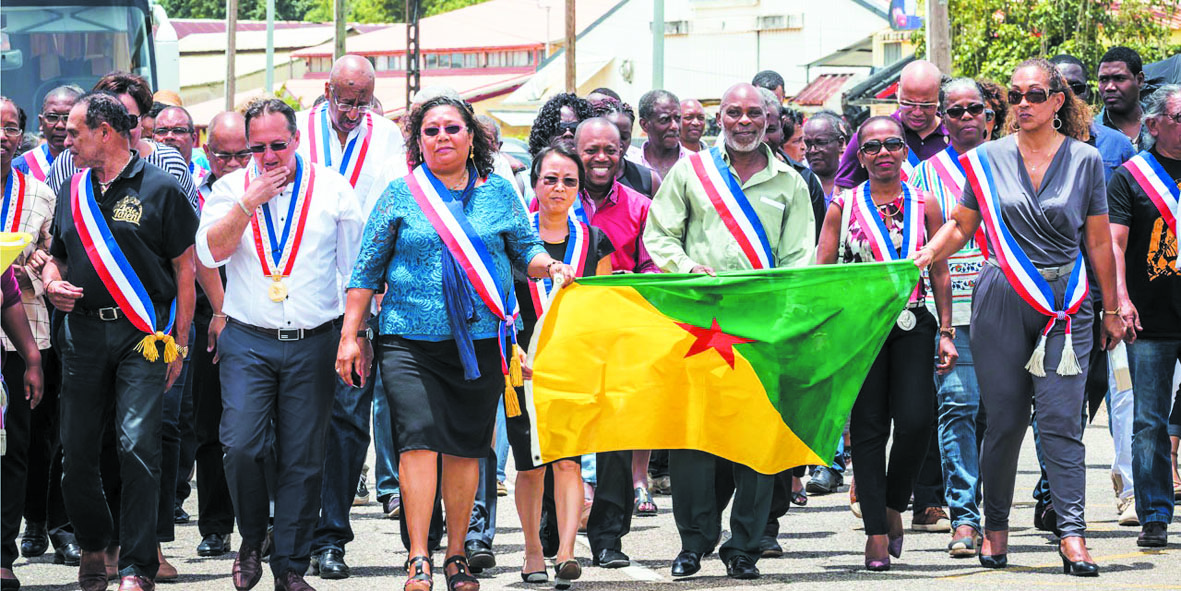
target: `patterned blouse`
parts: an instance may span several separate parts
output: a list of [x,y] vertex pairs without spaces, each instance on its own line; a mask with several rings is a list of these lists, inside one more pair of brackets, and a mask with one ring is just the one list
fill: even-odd
[[[385,335],[398,335],[411,339],[441,341],[453,338],[445,306],[442,287],[442,241],[412,196],[404,178],[390,183],[375,206],[364,231],[361,249],[347,288],[380,289],[383,283],[387,286],[379,314],[378,333]],[[475,188],[463,211],[480,236],[494,261],[498,284],[512,290],[512,267],[523,271],[534,257],[545,252],[540,240],[532,229],[519,199],[508,181],[496,175],[490,175],[485,183]],[[476,318],[470,328],[472,339],[495,338],[498,320],[480,300],[475,306]],[[519,330],[522,326],[519,317],[516,324]],[[462,191],[452,191],[457,198]]]
[[[848,233],[843,233],[845,240],[839,246],[837,259],[839,264],[852,264],[876,261],[870,238],[856,216],[850,212]],[[904,194],[900,193],[891,203],[877,207],[877,211],[884,221],[895,249],[902,248],[904,212]],[[861,192],[861,185],[851,190],[842,190],[833,196],[832,203],[844,209],[846,199]],[[918,301],[923,302],[927,291],[927,278],[925,272],[918,286]],[[924,199],[928,193],[911,186],[911,193],[918,199]],[[925,244],[926,236],[926,225],[924,220],[922,227]]]

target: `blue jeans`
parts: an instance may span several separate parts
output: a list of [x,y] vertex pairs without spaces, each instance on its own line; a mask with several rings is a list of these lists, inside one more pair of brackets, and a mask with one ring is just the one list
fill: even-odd
[[376,372],[375,367],[363,388],[348,387],[337,375],[335,382],[335,393],[332,409],[330,427],[328,431],[321,491],[321,509],[311,548],[313,555],[331,549],[344,551],[344,546],[355,538],[348,518],[370,441],[370,420],[373,414],[374,382],[373,378]]
[[398,455],[395,446],[389,405],[384,393],[384,389],[379,371],[375,371],[375,392],[379,393],[373,398],[373,436],[375,451],[375,488],[378,500],[384,501],[387,497],[400,495],[400,487],[398,473]]
[[938,438],[941,454],[944,489],[953,529],[965,524],[980,530],[979,449],[985,426],[984,410],[980,403],[980,393],[969,343],[969,326],[959,326],[954,343],[959,356],[955,369],[945,375],[935,374],[938,402]]
[[509,454],[509,444],[507,436],[506,418],[504,407],[504,399],[502,397],[498,405],[496,427],[496,432],[494,442],[494,447],[497,457],[496,477],[498,482],[506,482],[506,466]]
[[1137,514],[1141,523],[1157,522],[1170,523],[1173,517],[1174,496],[1172,489],[1170,446],[1167,426],[1172,398],[1172,375],[1174,366],[1181,358],[1181,340],[1141,339],[1127,346],[1134,393],[1135,391],[1132,449],[1132,467],[1136,488],[1135,493]]
[[479,480],[465,542],[469,542],[478,540],[484,542],[491,547],[496,533],[497,492],[495,467],[497,458],[495,450],[490,448],[486,457],[479,460]]

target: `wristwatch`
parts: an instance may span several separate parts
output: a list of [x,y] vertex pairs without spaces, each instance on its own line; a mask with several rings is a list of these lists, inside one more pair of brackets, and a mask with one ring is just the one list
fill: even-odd
[[190,350],[189,346],[179,346],[178,344],[177,349],[179,356],[179,358],[183,360],[188,358],[189,350]]
[[368,340],[372,341],[374,337],[374,330],[370,327],[366,327],[366,328],[358,330],[356,334],[357,338],[364,338]]
[[946,335],[950,338],[954,340],[956,337],[956,329],[953,325],[953,327],[941,327],[939,331],[940,335]]

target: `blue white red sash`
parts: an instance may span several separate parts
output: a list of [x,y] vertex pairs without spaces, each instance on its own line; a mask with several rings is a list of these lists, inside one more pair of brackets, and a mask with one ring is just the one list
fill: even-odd
[[1079,310],[1088,293],[1088,283],[1082,254],[1076,259],[1068,282],[1063,305],[1058,306],[1051,286],[1031,261],[1005,223],[986,144],[960,157],[968,179],[976,195],[991,251],[995,254],[997,262],[1010,284],[1022,299],[1040,313],[1050,317],[1026,368],[1034,376],[1045,377],[1044,356],[1046,339],[1057,321],[1065,321],[1065,343],[1061,361],[1057,369],[1059,375],[1078,375],[1081,371],[1072,344],[1071,316]]
[[[916,174],[916,183],[921,179],[926,185],[920,187],[933,193],[939,201],[944,224],[950,219],[951,213],[957,205],[967,183],[965,171],[959,160],[960,155],[950,143],[947,148],[923,162]],[[984,258],[988,259],[987,244],[984,234],[984,229],[982,226],[964,248],[979,248]]]
[[1178,224],[1179,212],[1179,203],[1181,203],[1181,186],[1174,182],[1155,157],[1149,151],[1143,151],[1138,154],[1123,164],[1129,170],[1141,188],[1156,207],[1167,227],[1172,228],[1175,236],[1179,237],[1179,244],[1181,244],[1181,228]]
[[717,147],[712,147],[707,151],[690,154],[688,158],[697,177],[716,211],[726,227],[732,234],[754,270],[774,268],[774,259],[770,244],[760,220],[736,179],[730,173],[728,165]]
[[586,213],[582,200],[582,196],[581,193],[576,196],[572,205],[569,209],[569,215],[572,219],[587,225],[589,225],[590,221]]
[[901,181],[906,182],[913,177],[917,168],[921,165],[922,161],[915,152],[908,147],[907,159],[901,164]]
[[[590,236],[589,225],[568,217],[568,237],[563,262],[573,267],[576,277],[583,276],[585,265],[588,259]],[[547,277],[541,280],[529,282],[529,290],[536,315],[539,319],[548,308],[553,296],[554,287],[551,279]],[[530,217],[531,224],[535,232],[539,231],[539,213],[533,213]]]
[[[923,196],[906,183],[902,184],[903,221],[901,250],[897,249],[871,195],[870,184],[868,180],[850,194],[853,199],[852,210],[868,240],[877,262],[907,259],[919,251],[925,240],[925,205]],[[919,288],[916,284],[915,290],[911,295],[910,302],[918,300]]]
[[[296,170],[293,189],[284,223],[281,229],[277,229],[271,211],[270,203],[264,203],[254,213],[251,219],[252,232],[257,253],[264,275],[277,282],[282,278],[290,275],[300,247],[313,195],[315,178],[315,166],[304,163],[300,156],[296,154]],[[247,189],[251,181],[260,174],[256,165],[252,163],[248,169],[243,187]]]
[[0,207],[0,220],[3,224],[2,230],[8,232],[19,232],[24,206],[27,184],[26,176],[15,168],[10,168],[10,172],[4,186],[3,201]]
[[47,144],[43,144],[30,150],[23,155],[26,163],[29,169],[29,174],[39,181],[44,183],[48,177],[53,159],[49,152],[49,148]]
[[355,188],[368,153],[373,129],[373,115],[368,110],[364,114],[364,129],[358,129],[351,139],[346,143],[339,161],[333,162],[333,147],[336,142],[336,137],[330,122],[327,101],[317,108],[312,109],[308,115],[307,129],[310,145],[309,153],[312,161],[337,170]]
[[426,166],[420,165],[405,177],[411,194],[448,250],[459,264],[476,292],[487,307],[500,321],[499,340],[503,372],[508,378],[511,361],[505,347],[506,338],[515,349],[516,343],[515,319],[519,311],[512,284],[502,285],[498,281],[495,263],[486,245],[460,208],[453,209],[446,203],[451,200],[451,194],[447,187],[432,174]]
[[147,334],[136,348],[149,361],[155,361],[160,355],[155,343],[160,342],[165,345],[164,360],[169,364],[177,358],[177,347],[170,333],[175,319],[176,301],[172,302],[168,320],[163,330],[157,330],[156,308],[145,287],[113,236],[102,210],[94,197],[90,168],[75,175],[71,182],[71,210],[74,223],[89,260],[108,291],[120,309],[137,329]]

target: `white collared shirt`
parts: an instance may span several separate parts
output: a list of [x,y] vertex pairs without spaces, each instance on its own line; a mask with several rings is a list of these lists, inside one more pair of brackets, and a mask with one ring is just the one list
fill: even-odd
[[[280,303],[272,302],[268,293],[273,280],[264,273],[255,245],[251,225],[247,225],[237,247],[226,260],[215,260],[209,248],[208,231],[215,223],[226,215],[239,215],[237,202],[245,192],[245,169],[233,172],[217,181],[205,204],[196,238],[196,248],[200,261],[208,267],[226,266],[227,278],[223,312],[236,320],[263,328],[314,328],[340,316],[344,308],[344,286],[350,276],[359,250],[364,222],[359,201],[347,181],[336,172],[315,164],[315,179],[308,217],[290,276],[283,280],[288,292],[287,298]],[[284,225],[294,185],[290,184],[269,203],[277,227]]]
[[[401,131],[394,122],[369,110],[366,115],[373,123],[369,146],[354,188],[356,194],[360,199],[364,200],[378,180],[383,177],[384,166],[388,161],[400,158],[405,162],[405,146]],[[328,138],[322,138],[319,129],[316,130],[317,163],[333,169],[342,174],[339,169],[345,146],[355,138],[366,132],[368,126],[364,118],[349,134],[342,146],[329,117]],[[300,135],[299,154],[307,160],[311,158],[311,138],[308,128],[310,113],[319,111],[320,107],[296,113],[296,120]],[[325,140],[331,152],[331,162],[324,162],[322,157],[323,149],[320,142]],[[318,114],[314,121],[319,124]],[[362,142],[358,142],[358,149]]]

